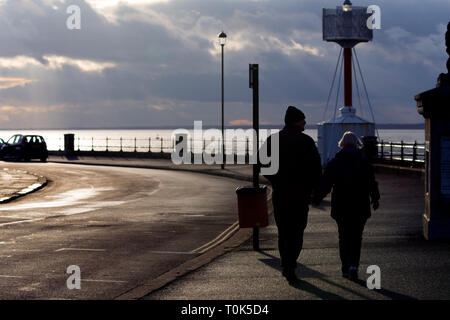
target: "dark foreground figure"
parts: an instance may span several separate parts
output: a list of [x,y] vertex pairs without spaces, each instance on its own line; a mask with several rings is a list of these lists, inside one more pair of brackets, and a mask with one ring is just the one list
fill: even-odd
[[322,199],[332,190],[331,208],[331,216],[337,222],[339,235],[339,251],[342,264],[342,272],[343,276],[355,280],[358,278],[358,269],[359,265],[363,230],[367,220],[371,215],[371,210],[370,206],[371,202],[374,210],[378,209],[380,196],[377,182],[374,175],[373,169],[359,148],[362,145],[359,139],[351,132],[346,132],[338,144],[341,149],[327,165],[322,180],[320,190],[314,197],[314,204],[319,204]]
[[[321,173],[320,157],[312,138],[303,133],[306,122],[304,113],[295,107],[289,106],[285,116],[285,127],[278,133],[279,137],[279,171],[274,175],[265,177],[271,182],[273,189],[272,199],[273,197],[274,216],[278,230],[278,244],[284,276],[289,281],[296,280],[295,270],[297,266],[297,261],[303,245],[303,234],[306,227],[310,201],[313,189],[319,185]],[[272,135],[266,143],[271,143]]]

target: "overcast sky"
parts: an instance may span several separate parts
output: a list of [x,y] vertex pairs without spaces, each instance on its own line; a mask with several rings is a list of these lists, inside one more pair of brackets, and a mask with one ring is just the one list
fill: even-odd
[[[229,36],[225,49],[225,123],[230,124],[247,124],[251,119],[251,91],[248,87],[248,63],[260,64],[260,122],[266,124],[281,124],[286,105],[296,105],[304,111],[309,123],[316,123],[332,116],[330,112],[324,117],[325,106],[339,51],[339,45],[322,41],[322,8],[335,8],[342,1],[298,0],[17,0],[0,0],[0,128],[33,128],[170,126],[191,127],[194,120],[203,120],[205,125],[219,125],[221,112],[221,58],[217,35],[222,29]],[[354,6],[380,5],[382,30],[374,30],[374,41],[356,46],[377,123],[419,123],[424,120],[417,112],[414,95],[435,86],[437,75],[446,71],[445,30],[450,18],[450,0],[420,0],[372,1],[354,0]],[[69,30],[66,25],[68,7],[74,4],[81,8],[81,30]],[[362,110],[354,89],[354,104],[359,115],[370,119],[364,96]],[[334,110],[334,96],[329,109]],[[342,94],[339,105],[343,104]]]

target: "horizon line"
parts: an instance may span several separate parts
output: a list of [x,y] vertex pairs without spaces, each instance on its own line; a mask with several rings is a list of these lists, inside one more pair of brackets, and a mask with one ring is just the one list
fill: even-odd
[[[133,126],[99,127],[67,127],[63,128],[59,127],[53,127],[19,128],[0,128],[0,131],[23,130],[163,130],[176,129],[183,128],[183,126],[170,125],[168,126],[139,126],[131,127]],[[417,129],[424,128],[425,124],[423,123],[377,123],[376,126],[377,128],[384,127],[390,127],[395,129],[395,127],[400,129],[406,127],[417,127]],[[283,128],[284,124],[268,124],[260,125],[260,129],[269,128]],[[226,125],[225,128],[252,128],[252,125]],[[202,128],[218,128],[221,126],[215,125],[203,125]],[[316,129],[318,126],[318,124],[307,124],[307,128]],[[193,128],[193,124],[189,126],[184,126],[184,128]]]

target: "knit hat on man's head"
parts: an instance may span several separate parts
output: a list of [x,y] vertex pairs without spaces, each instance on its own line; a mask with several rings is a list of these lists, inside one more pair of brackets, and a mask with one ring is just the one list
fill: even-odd
[[289,106],[287,109],[284,120],[286,125],[291,125],[296,123],[300,121],[305,119],[305,115],[302,111],[297,108],[293,106]]

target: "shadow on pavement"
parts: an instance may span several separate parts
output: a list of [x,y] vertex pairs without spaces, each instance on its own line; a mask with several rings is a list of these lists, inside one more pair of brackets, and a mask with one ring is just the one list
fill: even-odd
[[[364,299],[373,299],[351,289],[336,283],[327,279],[325,275],[315,270],[309,268],[299,263],[296,273],[300,278],[317,278],[331,286],[333,286],[347,291]],[[345,298],[330,292],[325,291],[303,280],[300,279],[297,281],[289,283],[291,286],[300,290],[308,292],[322,299],[329,300],[344,300]],[[398,293],[383,288],[377,289],[373,291],[393,300],[419,300],[416,298],[399,293]],[[274,269],[278,270],[281,274],[282,270],[280,260],[279,258],[260,250],[260,253],[268,257],[259,259],[260,261]],[[367,289],[366,281],[359,279],[353,282],[366,289]]]
[[325,291],[303,280],[299,279],[296,281],[294,281],[290,283],[291,286],[299,290],[305,291],[310,293],[324,300],[344,300],[346,299],[342,297],[333,293]]
[[[298,264],[298,266],[296,274],[302,278],[317,278],[331,286],[345,290],[364,299],[371,299],[371,298],[351,289],[336,283],[327,279],[325,275],[302,264]],[[300,290],[308,292],[322,299],[329,300],[343,300],[345,298],[330,292],[325,291],[303,280],[300,280],[290,283],[291,286]],[[381,289],[377,289],[375,292],[393,300],[416,300],[418,299],[398,293],[383,288]],[[281,272],[281,268],[280,259],[266,252],[260,251],[260,253],[268,257],[260,259],[259,260],[272,268]],[[359,279],[354,282],[364,288],[367,289],[366,281]]]
[[[382,288],[380,289],[374,289],[377,293],[385,296],[393,300],[419,300],[416,298],[412,297],[398,293]],[[363,287],[367,288],[367,286],[366,281],[359,279],[355,281],[354,282],[362,286]]]
[[[340,296],[330,292],[325,291],[303,280],[299,280],[290,283],[291,286],[299,290],[305,291],[325,300],[344,300],[344,298]],[[329,283],[331,282],[324,279],[325,276],[319,272],[318,272],[303,265],[299,264],[297,275],[300,273],[302,277],[319,278],[324,281]],[[280,259],[274,256],[260,250],[260,253],[270,258],[259,259],[260,261],[273,268],[281,272]]]
[[68,154],[65,156],[67,160],[79,160],[78,156],[75,154]]

